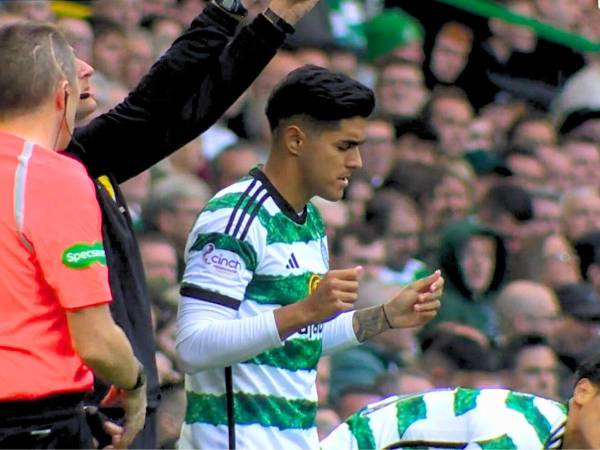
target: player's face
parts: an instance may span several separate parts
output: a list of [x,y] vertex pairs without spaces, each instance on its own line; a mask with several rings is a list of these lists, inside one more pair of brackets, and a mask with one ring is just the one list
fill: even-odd
[[76,58],[76,69],[80,87],[80,94],[78,108],[77,106],[76,120],[81,120],[93,112],[96,108],[96,101],[91,91],[90,82],[90,78],[94,72],[94,70],[89,64],[78,58]]
[[338,128],[309,134],[305,143],[305,151],[302,152],[301,161],[308,190],[312,196],[316,195],[331,201],[341,200],[345,189],[348,185],[350,177],[355,170],[362,167],[362,160],[360,155],[359,146],[365,139],[365,128],[368,121],[361,117],[340,120]]

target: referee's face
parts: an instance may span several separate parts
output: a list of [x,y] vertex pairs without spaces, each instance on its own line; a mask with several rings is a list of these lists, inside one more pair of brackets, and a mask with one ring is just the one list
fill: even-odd
[[89,64],[78,58],[76,58],[76,69],[80,87],[80,97],[76,115],[76,121],[80,121],[91,114],[96,108],[97,104],[94,96],[92,93],[90,83],[90,78],[94,72],[94,70]]
[[301,160],[306,186],[311,196],[318,196],[331,201],[336,201],[341,199],[353,172],[362,167],[362,161],[360,153],[360,146],[365,140],[366,119],[359,117],[341,120],[337,128],[311,133],[307,137],[305,149],[301,156]]

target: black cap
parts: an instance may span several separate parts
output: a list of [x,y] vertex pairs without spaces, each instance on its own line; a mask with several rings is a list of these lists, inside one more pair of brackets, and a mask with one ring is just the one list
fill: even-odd
[[600,320],[600,297],[595,291],[592,285],[585,283],[574,283],[561,286],[555,290],[558,297],[560,304],[564,314],[572,316],[577,319],[587,321]]

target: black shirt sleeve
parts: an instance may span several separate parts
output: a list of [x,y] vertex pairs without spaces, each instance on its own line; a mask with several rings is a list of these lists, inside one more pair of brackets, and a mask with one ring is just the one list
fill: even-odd
[[210,3],[152,68],[125,100],[107,113],[96,118],[86,125],[75,130],[74,139],[66,150],[81,160],[92,177],[111,173],[120,183],[140,173],[172,153],[210,127],[246,89],[270,60],[286,36],[261,15],[240,31],[229,44],[229,37],[235,33],[238,20]]

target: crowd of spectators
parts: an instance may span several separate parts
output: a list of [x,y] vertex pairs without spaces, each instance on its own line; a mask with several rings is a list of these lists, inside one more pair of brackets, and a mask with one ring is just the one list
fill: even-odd
[[[163,392],[159,415],[159,445],[172,449],[185,413],[185,395],[174,343],[175,323],[186,238],[196,217],[211,195],[246,174],[251,167],[264,161],[269,149],[269,128],[263,111],[271,89],[291,70],[308,63],[344,72],[373,87],[377,96],[376,112],[369,120],[362,149],[363,169],[352,178],[343,201],[335,203],[314,199],[327,224],[332,269],[360,264],[365,268],[357,307],[371,306],[405,284],[441,268],[446,281],[440,314],[423,329],[388,331],[369,343],[322,360],[317,371],[320,408],[316,419],[322,436],[359,407],[390,394],[409,394],[439,387],[506,387],[560,400],[570,393],[573,369],[600,345],[600,53],[580,50],[570,39],[542,35],[537,28],[508,23],[506,17],[474,15],[449,2],[391,0],[386,3],[324,0],[302,23],[284,50],[279,52],[247,92],[216,125],[163,162],[122,185],[139,233],[139,244],[154,307],[158,365]],[[202,8],[204,0],[93,0],[86,2],[0,1],[0,25],[21,17],[58,23],[78,55],[96,69],[91,81],[101,114],[118,103]],[[600,13],[594,0],[501,0],[501,8],[595,44],[600,38]],[[262,0],[247,3],[251,16],[264,8]]]

